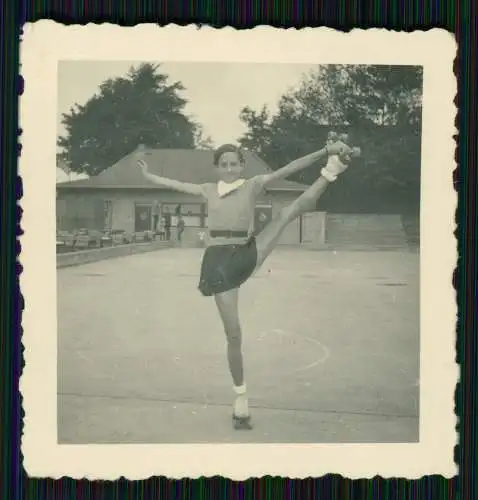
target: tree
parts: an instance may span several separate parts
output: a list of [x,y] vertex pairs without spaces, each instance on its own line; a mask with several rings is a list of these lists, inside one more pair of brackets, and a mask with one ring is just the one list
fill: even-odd
[[[272,168],[278,168],[292,160],[320,148],[325,142],[329,129],[348,132],[354,145],[362,146],[363,156],[354,162],[354,167],[341,182],[341,189],[326,193],[322,201],[329,209],[346,210],[386,210],[385,205],[399,204],[417,207],[419,203],[420,169],[422,71],[420,67],[401,66],[328,65],[322,66],[304,76],[297,88],[291,90],[279,99],[277,113],[271,114],[266,108],[256,111],[246,107],[239,116],[249,129],[239,140],[243,147],[257,151]],[[291,179],[310,185],[317,177],[320,165],[315,168],[302,172]]]
[[192,148],[202,137],[199,126],[186,116],[183,111],[187,101],[178,94],[184,87],[178,82],[169,85],[167,75],[158,72],[159,65],[145,63],[136,68],[131,68],[126,76],[108,80],[101,84],[99,91],[84,105],[76,105],[70,109],[69,113],[63,114],[62,122],[66,129],[66,134],[58,139],[57,144],[62,150],[60,155],[72,171],[85,172],[91,175],[96,175],[113,164],[132,151],[141,143],[150,147],[171,148]]
[[194,136],[196,149],[203,150],[210,150],[214,149],[214,144],[211,137],[209,135],[205,136],[203,128],[201,125],[197,125]]

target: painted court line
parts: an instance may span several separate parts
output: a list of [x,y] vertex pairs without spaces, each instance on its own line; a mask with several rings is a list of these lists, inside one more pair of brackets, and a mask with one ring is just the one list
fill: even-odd
[[322,351],[322,355],[313,362],[290,371],[285,374],[291,374],[299,372],[303,372],[311,369],[320,364],[323,364],[331,355],[330,350],[324,344],[317,340],[306,336],[300,335],[276,328],[269,331],[269,333],[273,333],[286,336],[293,337],[310,342],[316,346]]

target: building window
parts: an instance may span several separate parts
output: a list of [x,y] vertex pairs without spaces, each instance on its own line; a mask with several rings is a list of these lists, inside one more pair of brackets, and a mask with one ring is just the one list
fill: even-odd
[[185,223],[186,227],[203,227],[204,211],[204,204],[198,203],[163,203],[161,206],[161,214],[170,213],[172,217],[171,223],[174,228],[177,224],[178,215],[181,215]]
[[162,212],[168,212],[174,215],[180,214],[184,216],[197,216],[201,215],[202,211],[202,204],[198,203],[163,203],[161,206]]

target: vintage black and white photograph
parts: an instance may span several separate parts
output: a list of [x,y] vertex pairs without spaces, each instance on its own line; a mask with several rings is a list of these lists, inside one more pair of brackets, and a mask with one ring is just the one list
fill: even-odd
[[261,64],[61,61],[58,70],[58,177],[56,202],[58,271],[58,438],[61,443],[263,442],[414,442],[419,440],[419,225],[420,203],[422,72],[421,66]]
[[423,261],[424,200],[425,64],[388,62],[298,61],[175,60],[146,57],[91,57],[59,58],[56,65],[55,132],[52,136],[56,175],[54,190],[56,296],[55,432],[57,445],[290,444],[335,445],[419,444],[423,436],[423,350]]

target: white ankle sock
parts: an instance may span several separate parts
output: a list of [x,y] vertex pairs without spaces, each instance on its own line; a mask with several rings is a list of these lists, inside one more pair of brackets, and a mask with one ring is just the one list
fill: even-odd
[[242,418],[247,418],[249,415],[248,399],[247,394],[247,389],[245,383],[241,386],[234,386],[234,391],[236,394],[236,398],[234,404],[234,412],[235,416]]
[[246,384],[244,384],[240,386],[234,386],[234,392],[238,395],[242,395],[246,394],[247,390]]

